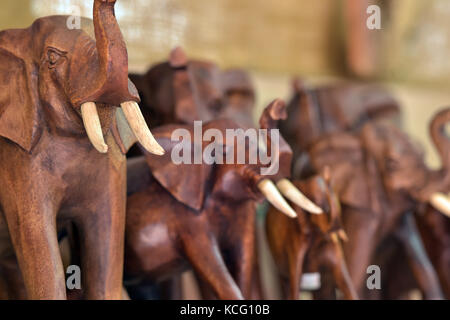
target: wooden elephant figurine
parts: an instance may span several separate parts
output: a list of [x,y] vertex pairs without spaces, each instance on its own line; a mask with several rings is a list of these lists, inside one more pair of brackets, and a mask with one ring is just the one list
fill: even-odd
[[439,279],[444,295],[447,300],[450,300],[450,218],[442,215],[441,213],[431,206],[427,206],[424,212],[416,216],[417,225],[424,243],[425,248],[438,275]]
[[234,69],[223,71],[212,62],[199,60],[189,60],[181,48],[177,47],[171,53],[168,61],[156,65],[151,68],[143,75],[131,74],[130,78],[136,86],[142,99],[142,104],[143,113],[149,125],[153,126],[177,123],[191,123],[196,120],[208,121],[220,118],[229,118],[246,127],[254,127],[253,112],[255,100],[253,84],[248,74],[242,70]]
[[[130,176],[143,178],[133,194],[128,197],[127,212],[125,258],[125,271],[128,282],[135,282],[139,286],[160,281],[178,274],[191,266],[197,275],[204,293],[208,298],[211,290],[219,299],[237,299],[248,298],[251,294],[255,257],[255,211],[257,202],[265,197],[282,212],[291,216],[297,215],[286,202],[280,192],[305,209],[317,212],[323,212],[305,197],[287,180],[292,154],[288,146],[280,136],[278,149],[272,139],[260,140],[258,148],[267,148],[267,152],[279,156],[279,171],[264,176],[260,170],[263,168],[260,162],[239,164],[235,161],[223,163],[203,164],[174,164],[168,155],[178,149],[170,139],[174,131],[181,128],[192,134],[194,130],[194,125],[172,125],[156,128],[154,132],[156,139],[167,151],[166,157],[158,158],[146,154],[147,172],[130,172]],[[285,116],[284,103],[277,100],[266,108],[261,118],[261,128],[266,128],[271,135],[272,129],[278,120]],[[231,129],[243,129],[240,125],[224,118],[203,124],[203,131],[213,129],[223,133]],[[237,152],[245,152],[245,160],[249,157],[249,148],[236,146],[228,137],[216,151],[224,149],[223,154],[237,156]],[[143,166],[134,160],[134,168],[142,170]],[[194,150],[196,146],[189,142],[190,150]]]
[[306,196],[320,206],[324,212],[318,215],[309,213],[296,206],[297,219],[289,219],[272,206],[267,213],[266,222],[266,229],[267,239],[280,277],[280,281],[284,293],[284,297],[295,300],[299,297],[300,281],[304,272],[319,272],[323,274],[328,272],[333,275],[333,281],[342,292],[346,299],[357,299],[358,297],[348,272],[340,241],[346,241],[346,235],[341,225],[341,208],[337,197],[330,185],[330,172],[326,168],[323,174],[314,176],[302,181],[294,181],[294,185],[304,192]]
[[[435,270],[437,274],[445,299],[450,299],[450,219],[429,205],[414,215],[411,212],[410,220],[415,219],[414,224],[420,234],[423,244],[431,262],[428,267],[429,270]],[[420,282],[426,280],[421,277],[414,276],[418,273],[417,263],[411,262],[405,259],[402,250],[401,243],[391,241],[382,247],[376,257],[379,261],[384,271],[381,296],[382,299],[403,299],[408,298],[411,291],[417,288],[421,290],[422,296],[426,296],[426,292],[422,289],[428,285]]]
[[[426,167],[421,153],[407,135],[392,125],[368,122],[358,135],[344,133],[327,136],[320,140],[309,149],[312,165],[318,171],[329,165],[332,170],[332,185],[341,200],[343,215],[343,224],[350,240],[344,244],[344,251],[352,281],[359,292],[363,288],[367,267],[371,264],[376,248],[402,223],[404,215],[414,211],[424,204],[430,204],[445,214],[449,214],[449,199],[441,193],[446,191],[450,182],[450,176],[448,151],[450,144],[442,129],[450,119],[450,109],[446,109],[435,115],[430,125],[431,136],[442,159],[443,168],[436,171],[431,170]],[[411,237],[418,232],[411,228],[411,224],[404,224],[402,234],[407,236],[401,237],[408,259],[415,262],[420,271],[416,273],[424,277],[420,282],[427,285],[423,289],[427,298],[438,298],[442,296],[436,273],[428,268],[430,263],[423,246],[417,246],[415,241],[420,241],[420,237]]]
[[294,166],[294,177],[299,179],[298,172],[306,170],[302,168],[309,147],[325,135],[340,132],[356,132],[368,121],[400,123],[400,105],[387,90],[380,86],[370,84],[344,83],[332,84],[315,87],[309,87],[301,79],[294,79],[293,84],[293,94],[288,104],[288,120],[280,124],[280,131],[288,143],[293,149],[296,162]]
[[[115,299],[121,296],[126,193],[126,150],[137,140],[149,151],[160,155],[164,152],[151,135],[137,104],[140,100],[137,91],[128,78],[127,50],[114,14],[115,0],[94,0],[93,29],[91,20],[82,19],[82,29],[70,30],[67,26],[68,16],[55,16],[38,19],[27,29],[6,30],[0,33],[0,116],[0,178],[1,238],[10,240],[14,250],[7,250],[8,244],[2,243],[6,255],[15,254],[23,276],[27,297],[31,299],[66,299],[65,275],[58,246],[57,229],[67,221],[73,221],[78,232],[82,251],[81,261],[82,279],[87,299]],[[0,257],[0,261],[11,261],[10,257]],[[88,33],[95,34],[95,41]]]

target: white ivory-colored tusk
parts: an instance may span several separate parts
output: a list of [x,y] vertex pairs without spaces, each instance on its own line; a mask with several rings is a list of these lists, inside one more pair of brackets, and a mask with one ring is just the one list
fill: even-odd
[[337,232],[339,236],[340,239],[344,242],[348,242],[348,238],[347,234],[343,229],[339,229]]
[[101,126],[100,121],[95,103],[91,102],[88,102],[81,105],[81,113],[84,125],[89,139],[92,144],[95,148],[97,150],[101,153],[107,153],[108,147],[104,140]]
[[429,201],[432,206],[442,213],[448,217],[450,217],[450,200],[445,194],[441,193],[436,193],[432,194]]
[[286,201],[280,193],[273,182],[268,179],[264,179],[258,184],[258,188],[261,192],[273,206],[285,214],[289,217],[293,218],[298,217],[296,213]]
[[315,204],[309,199],[299,190],[296,187],[292,182],[287,179],[282,179],[277,182],[277,187],[284,196],[303,209],[313,214],[323,214],[323,210]]
[[153,136],[148,127],[137,103],[133,101],[129,101],[121,104],[122,109],[127,120],[133,132],[141,145],[149,152],[158,155],[164,155],[165,151],[159,144]]

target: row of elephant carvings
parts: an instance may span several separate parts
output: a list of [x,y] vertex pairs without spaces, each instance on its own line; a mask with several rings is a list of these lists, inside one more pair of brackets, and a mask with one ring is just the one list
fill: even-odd
[[[321,288],[313,293],[315,298],[334,299],[337,287],[346,299],[371,298],[386,299],[403,297],[412,288],[419,288],[428,299],[450,298],[450,202],[446,194],[450,191],[450,144],[444,128],[450,119],[450,108],[436,114],[430,125],[430,134],[442,161],[442,168],[434,171],[426,167],[421,151],[399,127],[401,111],[397,102],[384,88],[369,84],[344,83],[311,88],[297,78],[293,83],[293,95],[288,104],[276,99],[263,110],[257,127],[253,121],[255,94],[251,79],[245,71],[235,69],[224,71],[209,61],[189,60],[181,48],[174,49],[166,62],[156,64],[144,75],[128,74],[127,49],[114,13],[115,0],[94,0],[94,20],[82,19],[82,29],[68,30],[64,15],[37,19],[29,28],[0,31],[0,297],[11,299],[121,299],[124,285],[132,298],[180,298],[180,274],[192,267],[204,298],[235,299],[263,298],[256,230],[257,209],[265,198],[271,203],[265,216],[266,238],[275,262],[285,298],[298,299],[302,275],[306,272],[321,272]],[[270,152],[277,150],[280,167],[277,173],[267,177],[258,173],[263,164],[176,164],[171,160],[173,131],[181,128],[193,133],[195,120],[204,121],[203,127],[219,130],[256,128],[281,131],[279,149],[272,148],[270,138],[265,143]],[[68,238],[70,263],[81,266],[82,290],[67,290],[60,241]],[[366,291],[367,266],[378,264],[383,271],[382,290]]]

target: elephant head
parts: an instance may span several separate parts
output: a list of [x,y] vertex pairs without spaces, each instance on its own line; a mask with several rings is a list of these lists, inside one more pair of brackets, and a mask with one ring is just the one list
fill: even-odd
[[168,61],[155,65],[144,75],[129,75],[136,85],[143,100],[145,118],[150,125],[160,125],[172,123],[191,123],[196,120],[208,121],[222,117],[230,118],[241,124],[248,126],[252,126],[252,111],[254,103],[254,96],[253,87],[247,74],[239,70],[230,70],[224,73],[212,62],[201,60],[189,60],[182,48],[178,47],[171,51]]
[[320,138],[327,134],[343,131],[357,131],[365,123],[370,120],[381,121],[391,121],[398,122],[400,108],[398,103],[385,88],[373,84],[341,83],[314,87],[310,87],[299,79],[294,79],[293,84],[293,94],[288,106],[289,120],[282,124],[281,129],[289,144],[294,147],[296,152],[305,151]]
[[382,179],[383,186],[387,192],[404,193],[419,203],[429,203],[441,212],[450,215],[450,200],[443,194],[448,191],[450,184],[450,140],[445,131],[445,127],[450,120],[450,109],[445,109],[435,115],[430,124],[430,133],[442,163],[442,168],[438,170],[430,170],[426,165],[421,151],[406,134],[393,126],[378,124],[366,124],[361,133],[364,146],[368,153],[374,158]]
[[[50,129],[66,135],[87,135],[93,145],[99,152],[106,153],[108,148],[103,135],[108,128],[102,127],[114,117],[117,106],[121,105],[116,114],[117,122],[128,123],[132,130],[132,134],[150,152],[162,155],[163,151],[154,139],[144,121],[137,104],[140,100],[136,89],[128,78],[128,60],[126,46],[115,17],[114,9],[115,1],[95,0],[94,9],[93,31],[96,42],[89,36],[88,31],[92,31],[91,20],[82,19],[82,29],[70,29],[67,22],[70,17],[62,16],[55,16],[38,19],[28,29],[7,30],[0,33],[0,85],[2,89],[0,95],[0,135],[14,142],[30,153],[36,145],[43,130],[43,122],[48,119]],[[119,127],[122,137],[125,132]]]
[[240,69],[231,69],[223,72],[222,77],[222,88],[224,96],[224,108],[219,117],[229,118],[234,120],[239,124],[248,127],[254,127],[253,116],[252,118],[255,102],[255,90],[251,79],[248,73]]
[[[260,200],[264,197],[272,204],[282,212],[291,217],[296,217],[295,212],[283,198],[282,194],[306,210],[319,213],[323,211],[308,199],[288,180],[291,156],[291,152],[283,138],[279,135],[279,141],[272,141],[273,137],[270,133],[264,139],[252,140],[250,131],[244,131],[243,127],[230,120],[220,119],[205,123],[201,129],[204,134],[203,139],[200,132],[200,141],[193,139],[199,133],[193,125],[169,125],[156,128],[154,132],[156,139],[168,152],[163,157],[156,157],[147,153],[146,159],[154,178],[178,200],[195,211],[201,211],[206,197],[212,194],[221,199],[227,199],[227,203],[239,203],[249,200]],[[284,102],[275,99],[265,110],[261,118],[262,128],[271,128],[264,121],[275,122],[284,111]],[[258,159],[252,160],[251,152],[255,151],[260,152],[262,147],[264,153],[268,151],[274,160],[281,163],[280,170],[268,175],[262,174],[263,169],[269,167]],[[228,135],[229,130],[245,133],[247,138],[243,139],[243,144],[239,144],[239,139]],[[213,152],[215,159],[212,161],[205,161],[204,154]],[[200,149],[200,160],[195,164],[195,153]],[[189,159],[182,164],[177,158]],[[241,156],[245,161],[238,160]],[[275,145],[282,147],[276,149]]]

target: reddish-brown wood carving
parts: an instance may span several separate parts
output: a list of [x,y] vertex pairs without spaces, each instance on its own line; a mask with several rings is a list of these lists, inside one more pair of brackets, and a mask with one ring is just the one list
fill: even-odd
[[311,214],[296,206],[297,218],[293,220],[283,215],[274,207],[270,207],[266,220],[266,228],[267,236],[274,260],[277,266],[281,284],[286,298],[293,299],[298,299],[301,279],[303,272],[331,273],[335,284],[343,293],[346,299],[357,299],[358,297],[348,272],[340,241],[346,241],[346,235],[341,222],[341,208],[337,197],[329,184],[330,174],[329,170],[325,170],[323,176],[317,175],[306,180],[293,182],[295,186],[304,192],[307,197],[312,200],[325,211],[321,214]]
[[[283,212],[289,215],[295,215],[294,211],[285,201],[275,185],[287,195],[305,208],[319,211],[321,210],[297,194],[293,197],[292,192],[299,192],[288,181],[290,164],[292,153],[289,147],[280,136],[279,153],[280,171],[270,176],[262,176],[260,172],[261,164],[215,164],[174,164],[169,155],[175,144],[171,140],[172,131],[182,127],[193,134],[193,125],[169,125],[154,129],[155,137],[168,152],[165,156],[158,158],[146,154],[146,160],[151,172],[131,175],[144,177],[139,190],[128,198],[127,213],[125,270],[128,276],[135,277],[149,281],[157,281],[177,274],[191,265],[197,274],[206,297],[210,297],[209,291],[213,291],[216,296],[222,299],[240,299],[251,295],[255,256],[255,204],[264,196]],[[285,117],[284,104],[277,99],[266,109],[261,117],[261,128],[272,130],[279,119]],[[214,128],[225,134],[226,129],[243,128],[231,121],[223,119],[209,122],[203,125],[203,130]],[[232,148],[223,148],[237,155],[237,144]],[[271,155],[272,141],[268,139],[266,147]],[[142,170],[142,166],[133,162],[133,167],[137,170]],[[230,142],[225,139],[224,147]],[[194,144],[190,150],[195,150]]]
[[387,122],[400,122],[400,110],[397,102],[387,90],[377,85],[349,83],[341,83],[309,88],[301,79],[294,79],[293,84],[294,93],[287,107],[288,114],[287,121],[280,123],[280,129],[282,134],[293,149],[296,161],[293,175],[297,178],[302,168],[304,158],[309,147],[324,135],[341,132],[356,132],[368,121]]
[[[449,214],[449,200],[442,193],[447,191],[450,180],[449,160],[448,156],[449,142],[443,130],[450,117],[450,109],[446,109],[436,115],[430,125],[431,136],[441,157],[443,165],[442,170],[433,171],[427,168],[423,160],[422,154],[411,141],[408,136],[392,125],[369,122],[362,128],[359,134],[338,133],[322,137],[309,150],[312,166],[318,171],[329,165],[332,171],[332,185],[339,196],[343,210],[343,224],[350,240],[344,244],[344,250],[352,280],[358,290],[362,289],[367,268],[370,264],[377,246],[389,235],[394,232],[407,213],[418,209],[423,204],[429,203],[445,213]],[[427,263],[421,257],[425,252],[417,252],[417,248],[407,236],[404,241],[408,248],[409,258],[418,261],[418,266],[429,284],[438,284],[435,273],[427,270]],[[440,289],[435,286],[428,286],[428,297],[437,298],[441,296]]]
[[[152,137],[137,106],[139,99],[137,91],[128,78],[128,65],[127,50],[114,14],[115,0],[94,0],[94,19],[95,41],[83,30],[68,30],[66,16],[55,16],[38,19],[27,29],[7,30],[0,33],[0,167],[0,207],[5,221],[1,223],[2,240],[10,238],[14,249],[1,250],[7,255],[15,253],[23,276],[28,299],[66,299],[65,276],[58,247],[57,228],[66,221],[73,221],[80,239],[83,286],[87,299],[117,299],[121,297],[126,190],[126,163],[124,154],[136,139],[150,152],[162,154],[163,150]],[[83,20],[82,25],[91,25],[90,21]]]
[[241,70],[232,70],[222,71],[213,62],[196,60],[188,60],[186,55],[182,49],[178,47],[171,52],[169,61],[155,65],[144,75],[131,74],[130,78],[136,85],[141,96],[143,113],[150,126],[174,123],[191,123],[195,120],[209,121],[214,119],[223,118],[233,119],[241,125],[246,126],[253,126],[252,114],[254,105],[254,88],[248,74]]

